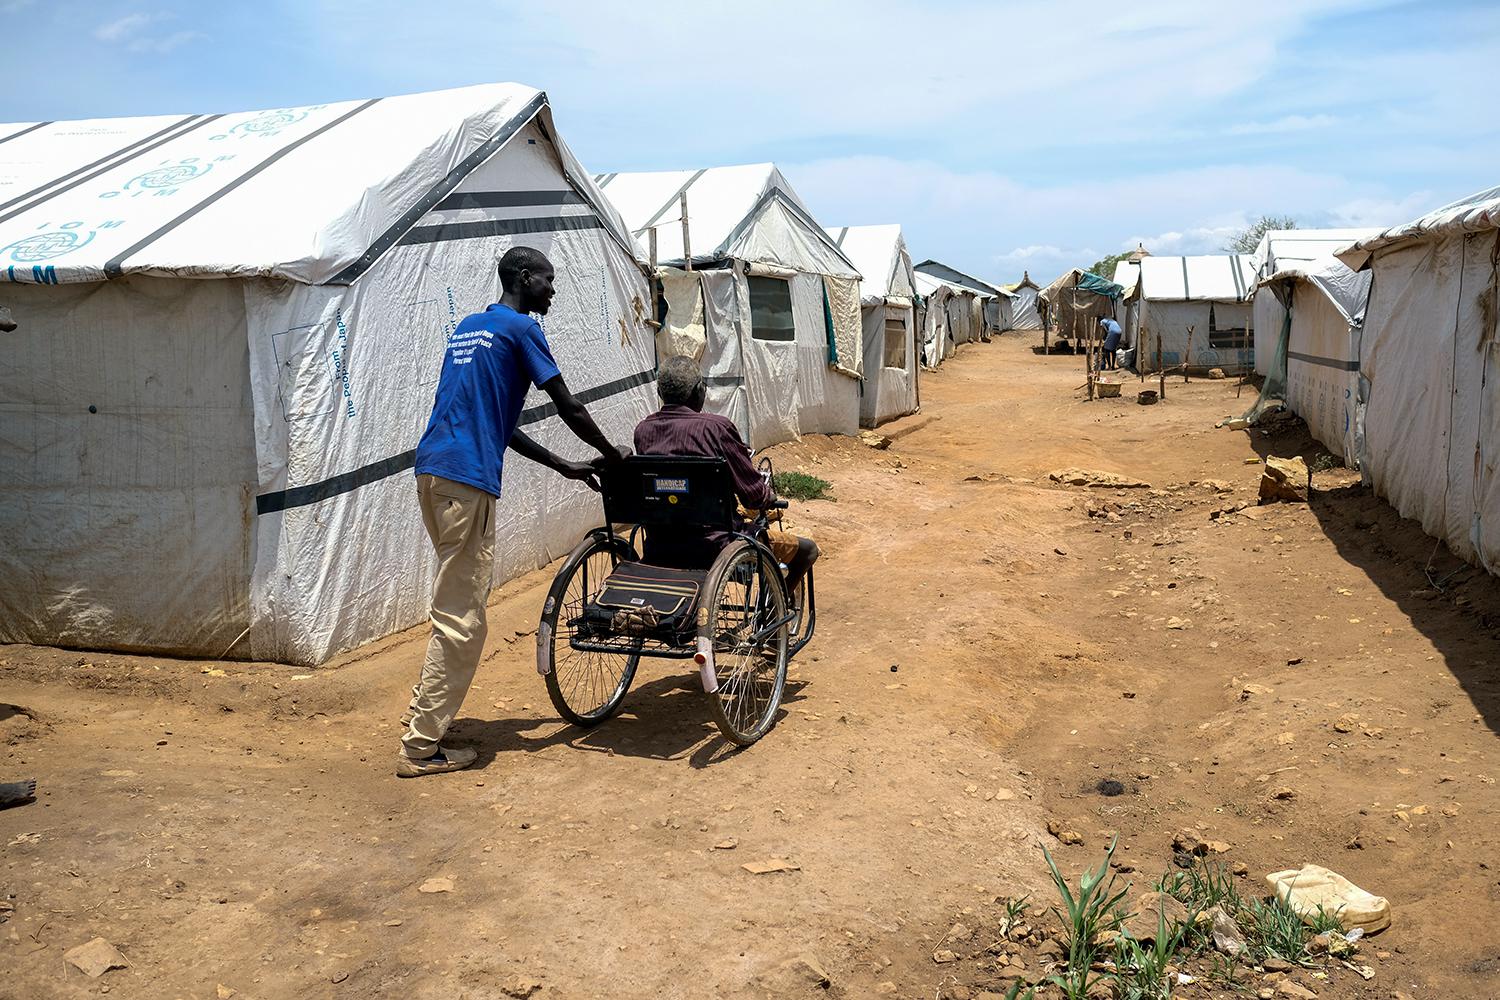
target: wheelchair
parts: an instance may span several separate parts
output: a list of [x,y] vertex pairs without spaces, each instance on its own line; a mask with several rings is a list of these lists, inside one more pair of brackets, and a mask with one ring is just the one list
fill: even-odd
[[[810,567],[791,594],[766,538],[771,514],[762,510],[743,528],[727,463],[716,458],[634,456],[599,473],[606,523],[589,534],[564,561],[546,597],[538,630],[537,663],[554,707],[565,720],[580,727],[594,727],[619,712],[643,656],[694,661],[720,733],[735,745],[750,746],[775,725],[790,659],[811,641],[816,621],[815,591]],[[707,532],[724,532],[731,540],[704,566],[651,565],[642,558],[642,530],[649,544],[655,532],[666,538],[700,538]],[[770,464],[763,460],[760,472],[770,481]],[[632,526],[627,536],[616,532],[616,525]],[[773,509],[786,509],[787,501],[777,500]]]

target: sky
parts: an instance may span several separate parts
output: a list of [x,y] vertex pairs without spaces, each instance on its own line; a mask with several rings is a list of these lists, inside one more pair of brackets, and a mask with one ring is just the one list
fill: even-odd
[[1500,3],[1373,0],[1263,0],[1234,6],[1174,0],[1130,3],[862,2],[638,3],[598,0],[519,4],[494,0],[219,0],[0,0],[8,121],[263,109],[513,80],[547,90],[560,133],[587,168],[598,173],[775,161],[819,221],[828,226],[900,222],[915,261],[931,257],[992,281],[1017,281],[1025,270],[1043,286],[1064,270],[1143,244],[1156,254],[1211,253],[1260,214],[1292,215],[1303,226],[1391,226],[1500,181]]

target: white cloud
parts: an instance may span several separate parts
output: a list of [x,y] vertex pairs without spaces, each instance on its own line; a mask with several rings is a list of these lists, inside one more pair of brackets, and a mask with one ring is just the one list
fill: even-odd
[[198,31],[183,29],[158,33],[147,31],[154,25],[169,23],[176,16],[168,12],[143,13],[135,12],[98,26],[93,33],[97,40],[110,44],[121,44],[130,52],[164,54],[205,35]]
[[1291,114],[1271,121],[1240,123],[1225,129],[1225,135],[1261,135],[1307,131],[1331,127],[1340,124],[1340,119],[1335,116],[1326,114],[1309,115]]
[[155,19],[153,15],[137,12],[100,25],[94,30],[94,37],[101,41],[113,43],[122,41],[132,36]]

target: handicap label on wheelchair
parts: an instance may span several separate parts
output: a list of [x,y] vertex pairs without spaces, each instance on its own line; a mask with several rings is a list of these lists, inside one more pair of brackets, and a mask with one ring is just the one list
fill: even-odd
[[686,495],[689,491],[689,482],[688,478],[652,477],[653,483],[653,493],[660,495],[666,495],[668,502],[674,504],[678,502],[678,495]]

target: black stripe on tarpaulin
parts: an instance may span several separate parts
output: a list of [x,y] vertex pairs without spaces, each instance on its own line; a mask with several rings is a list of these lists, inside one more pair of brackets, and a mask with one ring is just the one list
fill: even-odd
[[448,195],[434,206],[434,210],[443,211],[474,209],[528,207],[563,205],[587,204],[586,200],[574,190],[539,191],[523,191],[459,192]]
[[[2,222],[21,214],[106,172],[147,153],[221,116],[213,116],[194,122],[195,115],[180,120],[153,134],[115,151],[0,204],[1,211],[40,194],[41,197],[0,218]],[[189,127],[174,131],[193,121]]]
[[356,489],[413,468],[415,463],[415,449],[312,484],[257,496],[256,505],[258,515],[278,512],[315,503]]
[[[257,496],[256,511],[258,515],[274,513],[319,502],[357,489],[414,468],[416,455],[414,449],[315,483]],[[574,394],[584,404],[593,403],[655,380],[655,371],[645,371]],[[522,412],[520,425],[538,422],[556,413],[556,407],[550,403]]]
[[122,276],[124,260],[148,246],[164,235],[186,222],[225,196],[249,181],[298,148],[379,102],[377,98],[364,102],[355,108],[277,151],[252,169],[106,262],[104,272],[107,279]]
[[603,223],[595,214],[479,221],[463,223],[448,223],[411,229],[399,240],[398,245],[405,246],[485,238],[497,236],[597,229],[603,229]]
[[19,138],[46,126],[54,123],[50,121],[47,121],[34,124],[20,131],[0,139],[0,144]]
[[1355,372],[1359,370],[1359,362],[1328,358],[1289,350],[1287,355],[1290,360],[1296,360],[1304,363],[1327,367],[1342,371]]
[[[586,405],[628,391],[639,386],[655,381],[656,377],[655,369],[639,372],[608,383],[575,393],[575,399]],[[556,404],[549,401],[542,405],[523,410],[517,426],[525,426],[539,422],[557,414]]]
[[377,238],[363,254],[324,284],[350,284],[363,274],[391,247],[404,244],[403,236],[425,215],[447,196],[476,168],[507,142],[546,105],[545,93],[538,93],[491,137],[464,158]]

